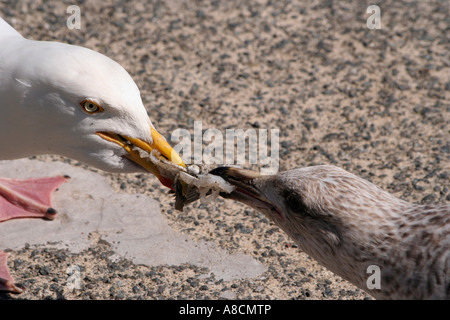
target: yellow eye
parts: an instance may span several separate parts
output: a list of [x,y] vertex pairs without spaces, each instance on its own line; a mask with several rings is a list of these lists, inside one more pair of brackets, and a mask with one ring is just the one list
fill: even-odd
[[103,108],[96,103],[92,101],[88,100],[83,100],[81,103],[81,105],[85,111],[89,113],[90,114],[98,113],[103,111]]

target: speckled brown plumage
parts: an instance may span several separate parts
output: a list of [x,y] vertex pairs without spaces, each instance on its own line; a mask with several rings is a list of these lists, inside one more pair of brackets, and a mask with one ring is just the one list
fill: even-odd
[[[379,299],[450,299],[450,204],[430,205],[422,205],[412,204],[395,197],[369,182],[337,167],[331,166],[315,166],[287,171],[271,176],[259,176],[234,168],[230,168],[214,171],[238,187],[231,195],[225,196],[249,204],[267,215],[298,243],[299,247],[327,268]],[[380,267],[380,289],[369,289],[366,284],[369,277],[368,268],[371,264]]]

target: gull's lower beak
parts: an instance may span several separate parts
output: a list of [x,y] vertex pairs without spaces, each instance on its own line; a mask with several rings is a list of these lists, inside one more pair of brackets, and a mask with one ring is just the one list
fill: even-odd
[[145,169],[157,177],[163,185],[173,189],[173,181],[170,179],[162,176],[158,168],[151,162],[147,158],[143,158],[135,147],[142,149],[150,154],[153,150],[157,150],[161,156],[174,164],[182,167],[186,167],[180,156],[176,153],[163,136],[162,136],[153,128],[151,128],[151,133],[153,140],[152,144],[140,139],[114,133],[104,132],[97,132],[97,134],[104,139],[117,144],[124,148],[128,152],[127,157],[131,160]]

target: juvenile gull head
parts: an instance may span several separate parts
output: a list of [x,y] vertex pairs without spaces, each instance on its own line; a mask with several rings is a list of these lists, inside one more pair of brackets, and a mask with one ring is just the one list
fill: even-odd
[[[298,243],[300,248],[330,270],[379,299],[450,299],[450,204],[433,205],[420,205],[412,204],[397,198],[369,182],[335,166],[315,166],[291,170],[270,176],[261,176],[257,173],[237,168],[221,167],[210,172],[220,176],[235,186],[235,190],[230,194],[222,194],[223,197],[234,199],[249,205],[265,214]],[[380,268],[380,288],[368,289],[367,281],[372,273],[367,270],[372,264]]]

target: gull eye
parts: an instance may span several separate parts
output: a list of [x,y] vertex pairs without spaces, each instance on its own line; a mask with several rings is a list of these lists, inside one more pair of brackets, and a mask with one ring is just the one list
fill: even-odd
[[294,194],[288,194],[285,199],[286,199],[286,203],[291,211],[301,213],[306,211],[306,210],[305,206],[302,200],[298,195]]
[[81,102],[81,105],[84,110],[90,114],[98,113],[99,112],[103,111],[103,108],[96,103],[92,101],[88,100],[85,100]]

